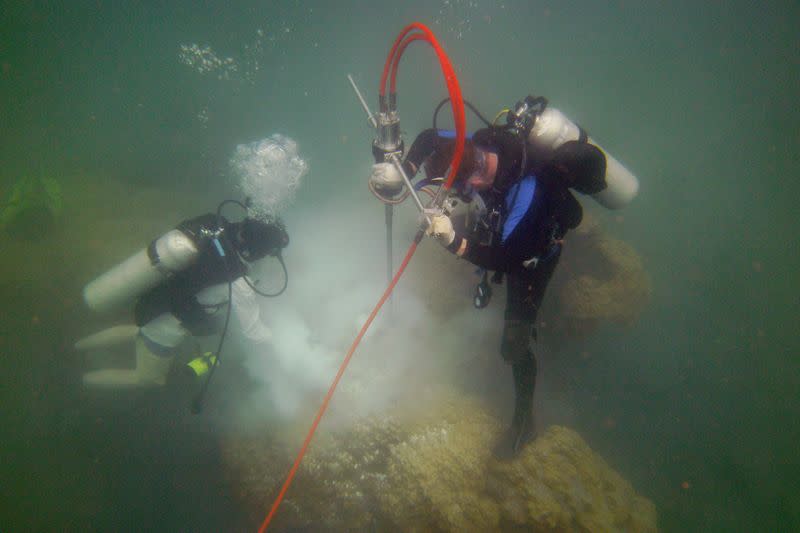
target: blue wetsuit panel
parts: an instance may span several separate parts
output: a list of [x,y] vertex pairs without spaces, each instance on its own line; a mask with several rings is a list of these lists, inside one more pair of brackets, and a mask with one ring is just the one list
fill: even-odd
[[[437,130],[437,134],[440,138],[447,139],[456,139],[456,130],[443,130],[439,129],[441,130]],[[470,132],[466,132],[465,137],[467,139],[471,139],[474,133]]]
[[[529,175],[510,188],[506,196],[506,207],[508,215],[503,226],[501,242],[505,243],[508,238],[532,206],[536,188],[536,180],[535,176]],[[532,210],[529,216],[533,216],[534,212]]]

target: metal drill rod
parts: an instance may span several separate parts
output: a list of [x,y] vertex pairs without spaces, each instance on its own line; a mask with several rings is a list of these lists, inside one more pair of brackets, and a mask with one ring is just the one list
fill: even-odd
[[423,214],[430,225],[430,221],[427,215],[425,208],[411,182],[404,170],[400,161],[395,152],[388,155],[390,160],[394,165],[396,169],[400,172],[405,184],[408,188],[413,200],[421,214]]
[[347,77],[351,84],[351,85],[357,96],[368,117],[368,119],[373,128],[377,128],[377,122],[370,110],[365,100],[356,85],[351,75],[347,73]]

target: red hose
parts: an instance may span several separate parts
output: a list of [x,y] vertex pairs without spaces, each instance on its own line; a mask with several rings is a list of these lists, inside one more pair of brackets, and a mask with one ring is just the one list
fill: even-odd
[[380,81],[379,94],[381,97],[385,97],[385,92],[386,80],[388,76],[390,67],[398,47],[403,38],[411,31],[416,28],[415,25],[416,23],[412,23],[404,28],[397,37],[388,55]]
[[[451,171],[444,185],[445,190],[449,190],[454,180],[462,159],[466,129],[463,99],[456,75],[448,58],[430,29],[420,23],[415,22],[405,27],[395,41],[387,59],[381,79],[380,92],[382,100],[385,96],[385,87],[390,67],[392,68],[392,75],[390,85],[390,96],[396,93],[396,81],[397,65],[407,45],[416,40],[425,40],[434,48],[441,66],[449,92],[456,131],[456,146],[450,167]],[[413,30],[418,30],[422,33],[416,33],[406,38],[407,34]]]
[[416,250],[418,243],[421,239],[421,233],[410,246],[400,267],[375,307],[362,327],[346,355],[321,405],[291,469],[267,516],[259,529],[259,533],[263,533],[273,518],[294,477],[320,421],[325,412],[339,382],[349,362],[361,340],[381,308],[392,292]]
[[[454,178],[462,157],[465,137],[465,117],[463,101],[457,79],[448,58],[429,29],[420,23],[412,23],[403,30],[395,41],[387,59],[381,79],[381,100],[385,95],[385,86],[390,66],[394,65],[392,71],[392,93],[394,94],[397,66],[404,50],[414,40],[425,40],[433,47],[439,58],[450,96],[456,128],[456,147],[451,167],[451,173],[444,185],[445,189],[449,189]],[[264,533],[275,515],[284,497],[294,478],[320,422],[345,371],[358,345],[385,302],[391,294],[400,278],[404,272],[424,234],[419,230],[407,252],[401,265],[359,332],[347,353],[320,407],[297,456],[278,495],[275,499],[268,514],[259,529],[259,533]],[[414,29],[420,30],[422,34],[416,33],[403,42],[403,38]]]
[[396,94],[396,78],[399,65],[399,60],[408,45],[417,40],[423,40],[427,41],[426,36],[422,33],[417,32],[410,35],[401,42],[397,49],[395,59],[392,63],[391,72],[391,87],[390,94]]

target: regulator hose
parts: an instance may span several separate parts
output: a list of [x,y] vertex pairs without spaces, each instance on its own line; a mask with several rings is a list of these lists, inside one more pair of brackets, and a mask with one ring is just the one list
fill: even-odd
[[[491,127],[492,123],[487,120],[477,109],[475,106],[468,101],[464,99],[464,105],[470,109],[487,127]],[[433,114],[433,129],[438,129],[437,124],[437,120],[438,114],[440,110],[444,105],[450,101],[450,97],[443,99],[437,106]]]

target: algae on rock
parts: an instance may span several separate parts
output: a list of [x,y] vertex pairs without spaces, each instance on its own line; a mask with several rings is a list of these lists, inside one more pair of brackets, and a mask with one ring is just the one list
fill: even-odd
[[[548,429],[515,460],[501,463],[491,456],[491,446],[502,430],[500,423],[477,401],[445,388],[420,397],[415,409],[404,408],[386,417],[364,419],[349,429],[322,435],[314,442],[275,522],[282,527],[309,527],[325,531],[346,531],[381,530],[461,532],[465,531],[498,532],[514,530],[595,532],[599,531],[657,532],[655,507],[650,501],[637,495],[631,485],[605,463],[573,430],[555,426]],[[276,464],[288,468],[292,458],[288,450],[272,446],[254,450],[252,443],[232,437],[223,447],[225,461],[240,489],[239,496],[254,518],[264,511],[283,480],[285,473]]]

